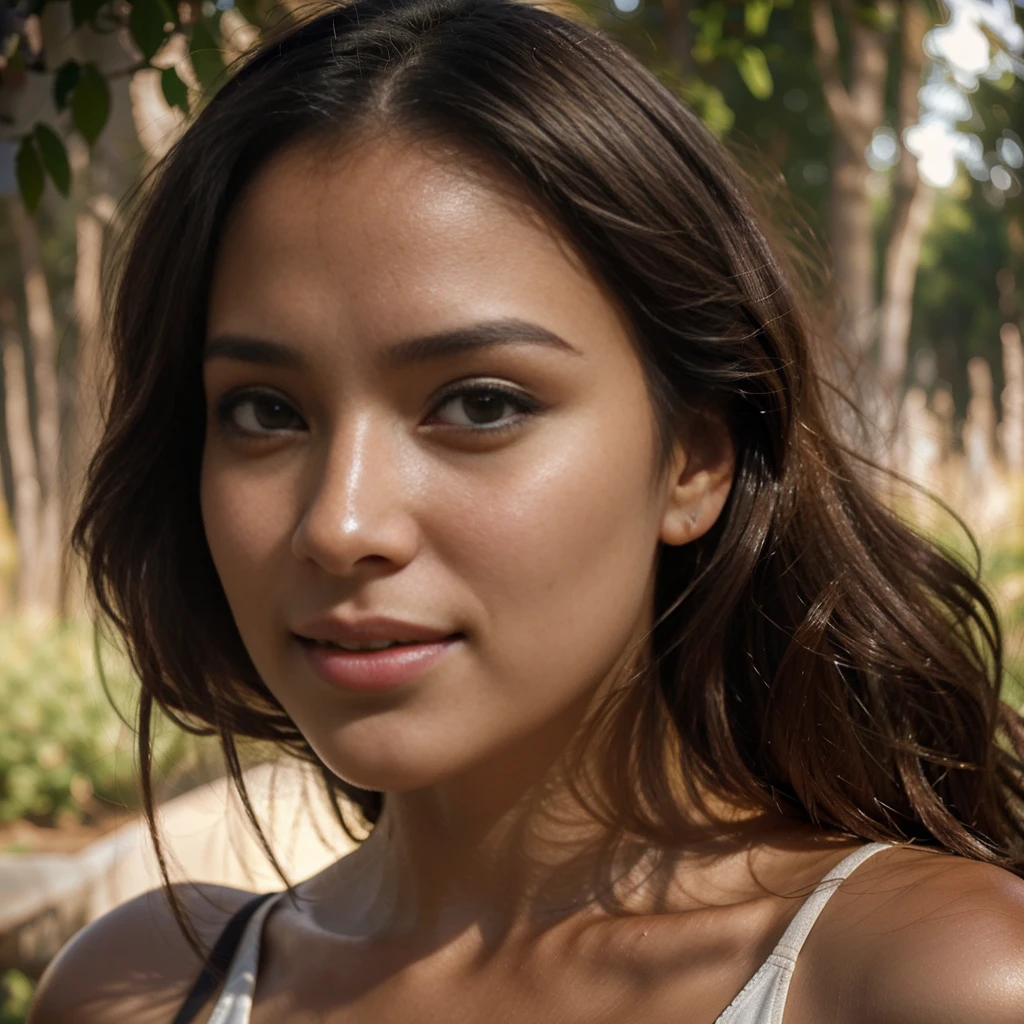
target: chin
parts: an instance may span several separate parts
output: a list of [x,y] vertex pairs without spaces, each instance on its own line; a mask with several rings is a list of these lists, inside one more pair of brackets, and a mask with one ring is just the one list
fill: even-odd
[[450,750],[445,757],[439,752],[415,751],[406,746],[400,751],[388,749],[386,745],[376,745],[375,749],[357,749],[355,744],[334,742],[321,744],[308,736],[310,744],[320,759],[333,773],[346,782],[361,789],[383,792],[406,792],[425,789],[451,778],[469,766],[453,761]]

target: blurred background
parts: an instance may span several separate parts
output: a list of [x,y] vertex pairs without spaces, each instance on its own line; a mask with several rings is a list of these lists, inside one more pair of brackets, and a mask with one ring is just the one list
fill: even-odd
[[[1024,0],[603,0],[599,3],[558,0],[561,10],[594,22],[630,48],[732,148],[762,188],[779,227],[813,261],[830,269],[829,294],[844,351],[862,368],[863,401],[877,429],[871,455],[910,481],[887,495],[903,513],[978,569],[1002,611],[1009,658],[1003,693],[1024,705],[1020,666],[1024,645],[1024,259]],[[126,192],[168,149],[187,120],[222,83],[224,69],[270,28],[307,7],[298,0],[0,0],[0,1024],[21,1021],[36,978],[60,944],[86,921],[158,881],[138,814],[133,757],[134,690],[127,662],[84,611],[80,566],[61,559],[85,464],[98,431],[97,383],[103,372],[104,324],[100,306],[104,253]],[[231,804],[217,751],[208,739],[183,734],[163,724],[154,768],[161,813],[178,875],[263,889],[280,887]],[[245,754],[258,812],[287,869],[300,878],[345,851],[340,835],[300,772],[251,747]],[[962,516],[980,544],[975,552],[950,511]]]

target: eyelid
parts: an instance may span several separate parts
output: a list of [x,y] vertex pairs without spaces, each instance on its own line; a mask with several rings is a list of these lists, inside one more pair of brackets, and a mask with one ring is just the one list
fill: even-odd
[[469,378],[449,384],[431,403],[431,409],[434,411],[453,399],[482,392],[499,394],[514,403],[519,405],[522,411],[535,411],[540,408],[540,403],[526,392],[499,379],[483,378]]
[[252,432],[238,426],[232,418],[234,411],[247,401],[263,398],[276,400],[289,409],[304,425],[304,420],[292,402],[276,390],[267,387],[246,386],[227,391],[214,402],[214,409],[216,420],[223,428],[236,436],[248,439],[264,439],[281,436],[295,431],[291,429],[268,430],[263,432]]
[[[429,415],[433,416],[442,407],[457,398],[480,393],[499,394],[518,408],[514,418],[488,425],[442,424],[444,429],[479,435],[514,429],[526,418],[541,410],[543,404],[524,391],[499,379],[489,378],[468,378],[448,384],[431,403]],[[256,386],[245,386],[228,391],[214,402],[215,418],[222,428],[241,438],[253,440],[270,439],[294,432],[294,428],[269,429],[264,431],[249,431],[238,426],[233,419],[234,411],[246,402],[262,399],[276,400],[289,409],[298,420],[305,421],[292,402],[279,392],[271,388]]]
[[529,398],[528,394],[517,386],[500,377],[471,376],[452,381],[444,386],[437,397],[442,399],[454,393],[460,393],[464,390],[478,390],[491,389]]

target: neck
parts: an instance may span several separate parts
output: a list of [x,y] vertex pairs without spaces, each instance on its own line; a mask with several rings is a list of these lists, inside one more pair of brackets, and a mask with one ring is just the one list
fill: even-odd
[[593,797],[594,759],[602,756],[601,744],[586,744],[598,714],[634,685],[638,663],[632,656],[646,657],[646,646],[637,645],[612,671],[595,694],[458,775],[419,790],[387,793],[384,814],[360,849],[339,864],[359,902],[348,906],[343,932],[391,940],[402,939],[420,948],[438,948],[461,936],[472,936],[474,946],[494,947],[517,934],[524,937],[573,914],[604,911],[653,913],[662,908],[669,880],[686,850],[713,854],[744,845],[773,826],[749,810],[708,801],[714,821],[686,805],[685,787],[678,787],[679,813],[672,841],[659,846],[599,820],[590,812]]
[[[405,941],[421,948],[439,948],[462,936],[477,948],[496,947],[518,935],[525,937],[574,914],[606,911],[655,913],[686,842],[671,850],[662,850],[596,820],[578,794],[584,788],[578,766],[565,752],[564,732],[553,722],[542,737],[534,734],[460,776],[420,791],[388,793],[383,816],[362,848],[347,859],[358,873],[362,905],[351,922],[358,934]],[[689,846],[708,849],[708,835],[721,834],[723,822],[694,824]],[[569,785],[570,764],[578,769]]]
[[[616,873],[621,871],[624,841],[596,823],[570,794],[553,765],[549,775],[517,793],[506,791],[499,802],[491,786],[486,807],[456,784],[423,792],[388,794],[385,812],[365,846],[365,854],[373,863],[376,898],[365,922],[373,932],[415,935],[432,944],[471,928],[484,940],[499,941],[517,931],[530,931],[594,904],[609,894]],[[500,769],[491,765],[486,774],[494,779]]]

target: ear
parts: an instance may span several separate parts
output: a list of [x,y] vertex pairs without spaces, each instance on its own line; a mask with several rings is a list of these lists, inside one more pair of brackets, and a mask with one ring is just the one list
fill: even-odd
[[726,423],[718,414],[703,413],[691,417],[684,432],[674,444],[671,464],[665,479],[665,503],[660,539],[669,545],[682,545],[697,539],[708,531],[721,513],[731,488],[735,466],[735,449]]

